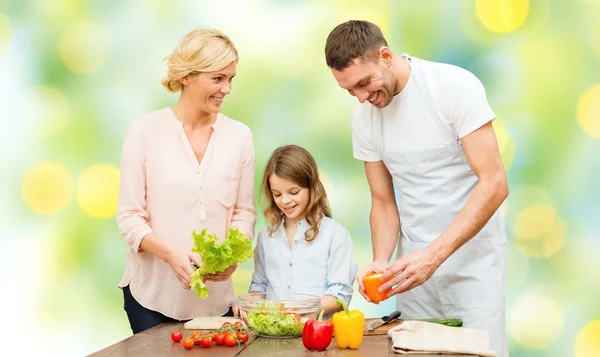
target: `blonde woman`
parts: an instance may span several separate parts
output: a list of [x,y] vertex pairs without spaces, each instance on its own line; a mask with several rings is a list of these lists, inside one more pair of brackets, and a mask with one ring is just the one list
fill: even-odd
[[235,297],[230,277],[237,266],[231,266],[225,271],[206,277],[210,295],[206,300],[200,300],[190,288],[191,263],[202,266],[199,256],[191,252],[193,244],[190,232],[205,228],[223,240],[229,227],[238,228],[252,239],[256,220],[254,197],[254,148],[251,131],[247,126],[220,113],[222,103],[231,90],[238,60],[237,50],[227,36],[218,31],[200,29],[187,34],[167,59],[168,73],[162,83],[169,91],[181,93],[178,101],[172,106],[152,112],[133,122],[125,139],[122,152],[120,188],[117,221],[120,232],[130,247],[127,255],[125,271],[119,286],[124,292],[124,305],[133,333],[137,333],[166,321],[185,320],[200,316],[232,315],[231,307]]
[[264,213],[268,226],[259,233],[254,257],[255,267],[249,292],[300,293],[321,296],[321,306],[328,315],[340,309],[335,303],[338,298],[349,304],[353,293],[352,285],[358,268],[354,260],[352,240],[347,230],[340,224],[332,219],[329,204],[325,190],[320,180],[315,160],[307,150],[295,145],[287,145],[276,149],[267,163],[263,179],[263,193],[267,199],[267,206]]

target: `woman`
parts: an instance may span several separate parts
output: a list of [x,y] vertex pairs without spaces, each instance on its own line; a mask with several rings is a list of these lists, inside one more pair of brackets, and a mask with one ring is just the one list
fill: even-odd
[[201,301],[190,288],[191,263],[201,267],[199,256],[191,252],[193,244],[191,233],[205,228],[221,240],[225,239],[228,227],[236,228],[253,239],[256,216],[254,197],[254,148],[250,128],[220,113],[221,104],[230,91],[238,59],[237,51],[228,37],[216,30],[196,30],[186,35],[168,58],[168,74],[162,83],[170,92],[182,91],[176,105],[144,115],[131,125],[123,146],[118,210],[116,219],[122,235],[131,248],[127,255],[125,271],[119,286],[123,289],[125,308],[133,333],[137,333],[166,321],[187,320],[200,316],[214,316],[231,315],[235,297],[230,277],[237,265],[205,278],[211,296]]

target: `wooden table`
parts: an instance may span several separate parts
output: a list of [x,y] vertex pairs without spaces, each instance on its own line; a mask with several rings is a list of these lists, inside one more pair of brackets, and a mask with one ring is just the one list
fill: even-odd
[[[221,356],[260,357],[279,356],[283,357],[308,356],[332,357],[336,356],[357,357],[366,356],[370,357],[389,356],[399,357],[403,355],[393,353],[391,346],[391,340],[385,335],[365,336],[361,345],[358,350],[344,349],[338,349],[334,340],[326,350],[321,352],[317,351],[307,351],[303,345],[301,338],[283,339],[272,339],[251,336],[247,342],[237,347],[213,346],[209,348],[203,348],[195,345],[191,350],[185,350],[181,344],[171,341],[170,335],[173,330],[181,330],[185,338],[190,336],[192,332],[184,329],[183,323],[165,323],[128,338],[91,355],[95,357],[110,357],[125,356],[129,357],[144,356],[150,357],[167,356]],[[419,357],[438,357],[441,355],[419,355]],[[462,357],[456,355],[452,357]]]

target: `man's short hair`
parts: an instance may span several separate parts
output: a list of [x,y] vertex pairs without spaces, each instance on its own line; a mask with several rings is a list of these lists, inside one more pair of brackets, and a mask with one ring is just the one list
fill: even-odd
[[339,25],[332,30],[327,39],[325,49],[326,62],[329,67],[340,71],[349,66],[352,60],[356,58],[369,59],[377,56],[381,46],[388,46],[379,26],[367,21],[351,20]]

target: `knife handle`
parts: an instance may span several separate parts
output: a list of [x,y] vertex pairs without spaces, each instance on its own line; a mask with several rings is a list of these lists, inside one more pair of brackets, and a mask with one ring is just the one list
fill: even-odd
[[394,312],[387,316],[382,317],[382,320],[387,323],[388,322],[393,320],[396,319],[401,316],[401,312],[399,311],[394,311]]

